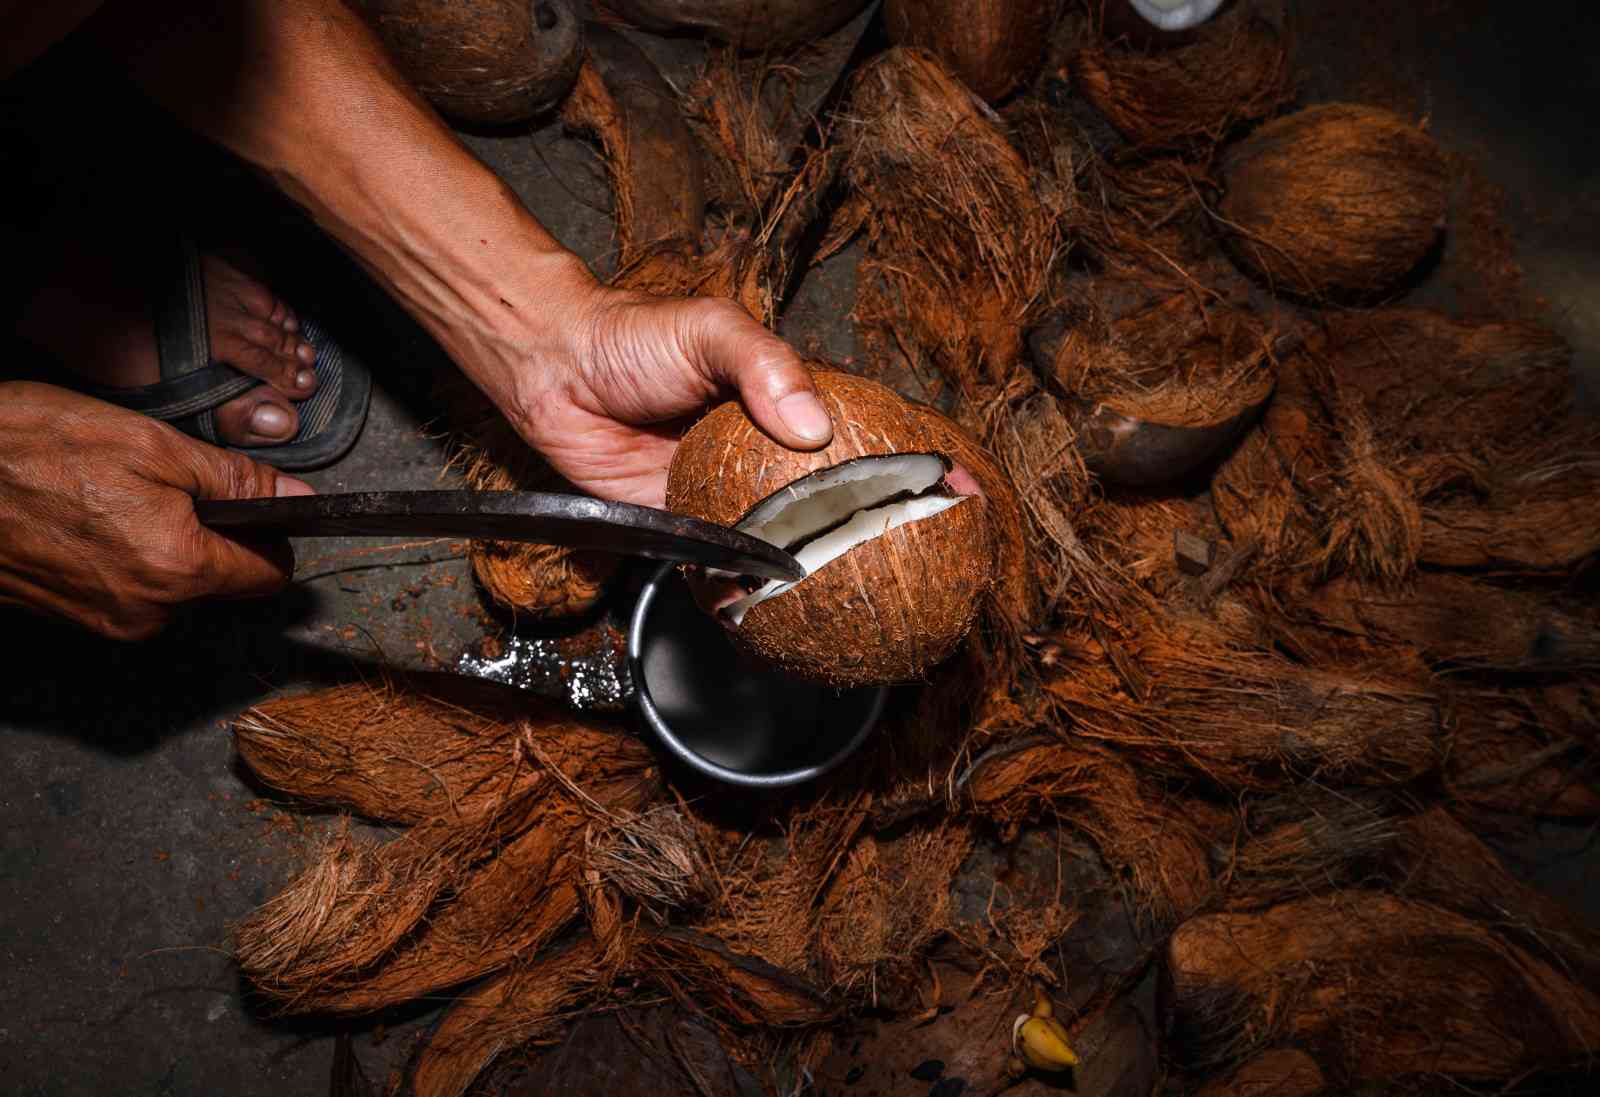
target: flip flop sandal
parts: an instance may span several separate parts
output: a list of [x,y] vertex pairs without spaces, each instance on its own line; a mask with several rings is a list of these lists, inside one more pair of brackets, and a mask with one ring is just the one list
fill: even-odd
[[212,361],[206,319],[205,291],[199,251],[191,239],[181,235],[175,248],[172,280],[156,309],[155,326],[161,381],[139,387],[114,387],[89,384],[71,375],[49,377],[51,382],[166,422],[192,436],[235,451],[284,471],[306,471],[331,464],[351,450],[365,423],[371,392],[371,376],[364,364],[338,346],[316,322],[302,316],[300,334],[316,351],[314,369],[320,385],[308,400],[292,402],[298,413],[299,429],[292,439],[270,446],[234,446],[221,441],[216,428],[215,409],[263,383],[229,365]]

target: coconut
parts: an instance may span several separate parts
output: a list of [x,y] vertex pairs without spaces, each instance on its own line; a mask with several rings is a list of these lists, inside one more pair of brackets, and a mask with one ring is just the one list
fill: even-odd
[[1421,1073],[1483,1079],[1514,1077],[1527,1069],[1579,1063],[1600,1038],[1600,1000],[1546,963],[1495,937],[1485,926],[1437,906],[1373,891],[1349,891],[1291,901],[1262,911],[1220,913],[1192,919],[1171,935],[1166,954],[1172,992],[1169,999],[1179,1053],[1194,1066],[1215,1064],[1280,1038],[1317,1050],[1355,1079],[1379,1079]]
[[1139,488],[1176,482],[1227,449],[1258,417],[1273,393],[1273,344],[1264,329],[1241,310],[1225,306],[1206,308],[1188,294],[1178,294],[1121,318],[1102,332],[1078,328],[1069,314],[1057,313],[1032,331],[1028,344],[1036,368],[1057,388],[1072,410],[1079,450],[1087,469],[1109,483]]
[[494,124],[518,122],[553,108],[572,86],[583,56],[581,25],[567,0],[489,0],[468,5],[451,0],[356,0],[354,5],[374,27],[398,66],[427,99],[446,116],[465,123]]
[[1276,290],[1315,300],[1330,297],[1369,297],[1394,290],[1426,257],[1439,239],[1449,203],[1449,174],[1442,152],[1422,130],[1388,111],[1357,105],[1328,103],[1271,122],[1224,152],[1220,166],[1226,189],[1219,211],[1234,258]]
[[991,102],[998,102],[1030,82],[1040,67],[1060,5],[1053,0],[885,0],[884,23],[890,41],[896,45],[927,49],[978,95]]
[[844,25],[867,5],[865,0],[739,0],[598,0],[597,5],[603,13],[639,29],[660,32],[694,31],[746,51],[773,51],[806,44]]
[[668,472],[667,508],[742,530],[796,553],[808,576],[797,583],[769,582],[715,608],[740,646],[797,676],[845,687],[919,678],[954,651],[969,629],[996,575],[994,536],[988,510],[970,473],[952,464],[904,399],[879,384],[840,373],[817,372],[817,388],[835,424],[834,441],[819,452],[791,452],[761,433],[736,402],[718,406],[684,436]]
[[1285,35],[1248,3],[1241,3],[1197,32],[1194,43],[1178,49],[1149,54],[1097,43],[1073,55],[1067,64],[1075,87],[1129,142],[1143,147],[1215,142],[1240,124],[1269,116],[1294,95]]
[[1199,829],[1175,799],[1144,779],[1121,757],[1100,747],[1078,744],[1068,745],[1040,737],[1003,743],[980,755],[960,778],[961,789],[980,813],[1014,828],[1023,820],[1062,816],[1096,842],[1108,864],[1125,876],[1143,912],[1168,925],[1194,911],[1212,892],[1212,875]]
[[521,1044],[542,1042],[554,1036],[562,1023],[581,1011],[604,991],[608,976],[598,944],[586,934],[559,951],[538,957],[522,967],[484,982],[453,1003],[432,1031],[412,1066],[410,1092],[419,1097],[458,1097],[467,1092],[476,1078],[501,1052]]

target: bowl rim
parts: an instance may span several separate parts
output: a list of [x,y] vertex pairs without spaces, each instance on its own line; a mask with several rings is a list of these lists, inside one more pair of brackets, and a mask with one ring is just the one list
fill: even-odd
[[642,665],[644,626],[656,593],[677,568],[672,562],[659,566],[642,587],[630,618],[626,646],[627,667],[634,691],[635,703],[647,726],[675,757],[695,770],[731,784],[755,788],[778,788],[802,783],[819,777],[835,768],[856,751],[879,723],[890,691],[888,686],[860,687],[874,690],[872,702],[860,726],[843,746],[827,758],[810,766],[772,773],[752,774],[720,765],[695,752],[677,736],[650,698]]

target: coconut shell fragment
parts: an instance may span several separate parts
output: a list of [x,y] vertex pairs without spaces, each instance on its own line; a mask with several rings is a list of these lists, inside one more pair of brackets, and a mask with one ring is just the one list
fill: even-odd
[[371,23],[400,68],[440,112],[453,119],[474,124],[502,124],[522,121],[554,108],[572,86],[583,57],[582,25],[567,0],[494,0],[466,3],[456,0],[355,0],[354,5]]
[[884,19],[889,40],[896,45],[928,50],[973,91],[993,104],[1002,100],[1029,83],[1037,73],[1049,42],[1051,29],[1060,10],[1059,0],[885,0]]
[[1328,103],[1272,121],[1223,152],[1220,166],[1226,189],[1218,211],[1233,257],[1275,290],[1307,299],[1368,298],[1394,291],[1433,249],[1444,226],[1449,198],[1449,172],[1441,149],[1417,126],[1380,108]]
[[[785,592],[755,604],[732,631],[736,642],[789,673],[841,687],[918,679],[952,653],[974,623],[982,600],[995,580],[994,531],[980,496],[969,496],[933,515],[901,525],[859,544]],[[834,423],[834,440],[819,452],[789,451],[759,430],[736,402],[715,408],[683,437],[668,471],[667,508],[725,525],[737,525],[757,504],[806,476],[862,457],[937,452],[938,443],[906,401],[884,386],[845,374],[825,371],[815,374],[820,396]]]

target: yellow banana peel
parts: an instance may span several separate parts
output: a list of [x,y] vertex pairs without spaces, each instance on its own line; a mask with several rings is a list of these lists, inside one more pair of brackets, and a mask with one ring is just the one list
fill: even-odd
[[1040,991],[1032,1013],[1018,1015],[1013,1024],[1013,1051],[1030,1067],[1043,1071],[1060,1072],[1078,1064],[1079,1058],[1070,1046],[1065,1028],[1053,1018],[1053,1008],[1049,1000]]

